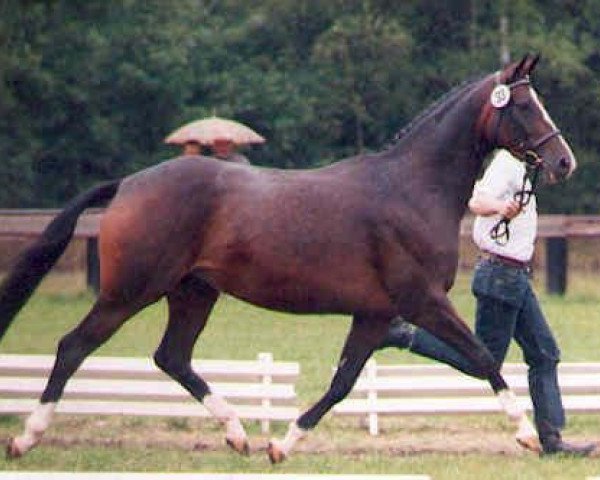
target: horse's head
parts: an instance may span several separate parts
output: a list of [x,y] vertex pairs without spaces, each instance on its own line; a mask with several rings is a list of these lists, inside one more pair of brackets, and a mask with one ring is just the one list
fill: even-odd
[[521,61],[510,65],[495,74],[490,84],[491,89],[487,103],[483,110],[482,120],[486,139],[494,148],[505,148],[522,161],[542,166],[547,181],[551,183],[567,178],[577,166],[573,152],[550,117],[530,83],[530,75],[539,60],[539,56],[526,55]]

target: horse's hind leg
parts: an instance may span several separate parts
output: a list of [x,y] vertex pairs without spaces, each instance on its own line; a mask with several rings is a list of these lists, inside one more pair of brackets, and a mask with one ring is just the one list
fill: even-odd
[[86,357],[103,343],[132,315],[142,307],[133,305],[115,304],[99,299],[81,323],[72,331],[60,340],[54,365],[49,379],[41,397],[38,405],[25,422],[25,428],[22,434],[10,440],[7,446],[7,457],[14,458],[21,456],[36,445],[49,425],[57,404],[61,397],[67,381],[78,368]]
[[322,398],[295,421],[290,424],[285,438],[280,441],[273,438],[268,447],[268,454],[272,463],[278,463],[284,460],[289,454],[295,443],[303,437],[307,431],[315,427],[323,416],[337,403],[344,399],[352,389],[364,365],[377,346],[381,344],[389,326],[389,319],[383,319],[378,317],[354,316],[352,326],[345,343],[338,366],[328,390]]
[[413,323],[422,327],[453,348],[469,361],[473,367],[473,374],[481,378],[487,378],[505,413],[517,426],[517,441],[527,448],[536,450],[537,436],[535,429],[527,417],[525,410],[518,403],[515,396],[500,373],[498,365],[491,354],[481,341],[476,337],[455,311],[448,299],[444,295],[436,298],[432,297],[428,309],[424,309],[419,315],[405,317]]
[[167,295],[169,306],[169,320],[164,336],[154,356],[156,364],[172,378],[182,385],[218,419],[226,426],[226,441],[232,448],[241,453],[247,454],[249,450],[246,434],[236,413],[221,397],[211,392],[209,386],[198,374],[194,372],[191,365],[192,351],[198,337],[204,328],[209,315],[220,293],[192,273],[185,277],[175,289]]

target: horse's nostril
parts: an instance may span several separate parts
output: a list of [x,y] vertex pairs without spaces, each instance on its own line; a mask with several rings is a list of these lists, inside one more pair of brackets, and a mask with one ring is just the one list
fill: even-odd
[[568,171],[570,168],[570,162],[568,158],[562,157],[559,161],[558,163],[561,170]]

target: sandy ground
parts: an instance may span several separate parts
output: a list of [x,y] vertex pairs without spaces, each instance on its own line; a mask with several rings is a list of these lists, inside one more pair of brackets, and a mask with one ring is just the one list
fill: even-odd
[[[379,436],[370,436],[366,430],[361,428],[356,420],[327,423],[327,427],[312,432],[296,446],[295,452],[314,453],[327,453],[356,456],[378,452],[392,456],[406,456],[439,453],[499,455],[511,457],[534,454],[519,447],[514,440],[510,426],[498,426],[498,422],[482,422],[477,419],[471,424],[465,417],[459,420],[447,419],[439,421],[434,418],[423,419],[419,418],[403,419],[401,427],[396,423],[383,428]],[[98,418],[64,417],[58,419],[47,432],[42,443],[67,448],[78,446],[94,446],[114,448],[145,448],[149,447],[195,451],[226,451],[223,431],[216,422],[204,420],[177,420],[110,418]],[[255,426],[247,430],[252,454],[265,452],[270,436],[283,436],[281,427],[275,435],[262,435]],[[9,437],[20,431],[20,425],[0,429],[0,441],[6,443]],[[571,441],[600,441],[600,436],[593,438],[578,436],[568,436]]]

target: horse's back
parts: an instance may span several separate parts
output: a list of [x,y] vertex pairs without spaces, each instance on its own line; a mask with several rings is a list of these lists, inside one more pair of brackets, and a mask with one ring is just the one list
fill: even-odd
[[377,190],[371,189],[360,164],[354,161],[320,169],[289,171],[233,164],[202,157],[185,157],[168,161],[127,178],[103,218],[100,237],[101,273],[101,288],[116,295],[126,291],[159,296],[170,290],[184,275],[193,270],[217,289],[266,307],[297,311],[335,311],[349,313],[367,305],[372,309],[389,309],[389,302],[381,276],[390,255],[395,259],[411,256],[404,245],[396,243],[397,231],[388,231],[383,227],[397,223],[397,211],[374,199]]
[[[231,164],[208,158],[189,157],[171,160],[128,177],[105,214],[101,225],[100,248],[102,267],[102,289],[117,292],[134,285],[134,290],[161,293],[193,268],[217,288],[265,306],[287,308],[291,298],[297,310],[319,308],[337,310],[346,300],[341,297],[355,297],[357,304],[366,300],[365,295],[378,296],[366,287],[367,283],[376,284],[369,261],[369,245],[363,220],[367,213],[364,208],[369,203],[359,181],[344,167],[297,171],[289,171]],[[345,285],[341,293],[335,293],[341,285]]]

